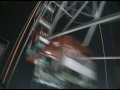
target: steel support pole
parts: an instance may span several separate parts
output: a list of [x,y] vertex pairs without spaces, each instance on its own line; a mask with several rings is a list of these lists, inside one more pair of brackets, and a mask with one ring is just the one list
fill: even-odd
[[[88,46],[91,40],[96,29],[97,25],[93,26],[91,26],[88,31],[82,44],[84,46]],[[95,14],[94,16],[94,20],[100,18],[104,8],[106,1],[101,1],[101,2],[98,9]]]
[[120,17],[120,12],[116,12],[118,13],[114,13],[110,15],[105,16],[99,19],[94,20],[84,24],[76,27],[72,29],[70,29],[66,31],[52,36],[47,39],[51,39],[64,35],[77,31],[90,27],[96,25],[108,22],[114,20],[119,19]]

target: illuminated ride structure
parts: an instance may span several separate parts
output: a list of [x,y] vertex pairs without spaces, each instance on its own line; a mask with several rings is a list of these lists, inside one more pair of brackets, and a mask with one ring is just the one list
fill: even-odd
[[[53,1],[49,2],[44,2],[42,6],[38,11],[36,15],[35,20],[36,24],[33,26],[34,30],[32,32],[31,36],[27,50],[27,60],[35,64],[36,64],[34,75],[35,76],[34,81],[40,83],[57,88],[69,88],[69,86],[73,84],[73,88],[74,86],[75,85],[83,87],[92,88],[96,88],[91,84],[95,83],[96,78],[95,67],[95,63],[91,60],[83,60],[79,58],[82,57],[88,57],[93,56],[92,52],[85,47],[85,44],[84,46],[77,40],[71,36],[67,35],[65,35],[53,38],[49,40],[49,39],[46,38],[51,37],[55,30],[57,33],[57,28],[61,27],[59,28],[63,31],[69,31],[70,26],[75,26],[85,22],[86,21],[81,22],[77,20],[76,20],[81,12],[83,12],[82,15],[88,15],[87,17],[91,16],[89,14],[82,11],[89,3],[88,1],[84,2],[80,2],[74,1],[76,2],[72,2],[64,1],[66,2],[57,1],[59,2]],[[59,21],[63,19],[61,18],[67,18],[64,25],[61,23],[65,21]],[[93,17],[95,13],[95,10],[92,14],[91,17]],[[64,26],[59,26],[59,24],[61,24]],[[103,5],[106,2],[102,2]],[[58,24],[57,25],[58,22],[62,22]],[[92,83],[90,84],[87,83]]]
[[[43,3],[42,3],[41,7],[39,7],[34,18],[34,23],[31,30],[31,33],[27,49],[26,50],[27,57],[25,58],[30,62],[31,62],[35,64],[34,76],[33,81],[39,84],[39,83],[47,85],[56,88],[70,88],[70,86],[73,86],[73,88],[96,88],[97,76],[96,65],[95,61],[89,58],[90,57],[95,57],[95,53],[88,49],[92,38],[98,25],[101,30],[100,24],[112,20],[116,19],[120,17],[118,14],[105,17],[106,18],[101,18],[102,13],[104,9],[106,2],[104,1],[99,2],[95,1],[47,1]],[[81,37],[81,34],[77,35],[72,35],[75,31],[83,31],[81,30],[86,30],[87,32]],[[102,34],[100,29],[101,42],[102,40]],[[83,38],[80,40],[75,40],[79,38]],[[85,29],[89,27],[89,31]],[[104,45],[103,47],[103,54],[104,52]],[[81,18],[83,16],[86,18]],[[107,84],[107,80],[106,85],[108,88]],[[35,88],[34,86],[33,84],[33,88]]]
[[[31,27],[30,31],[25,43],[24,44],[22,49],[21,54],[25,48],[25,46],[27,46],[26,51],[26,60],[34,64],[35,64],[34,74],[32,88],[40,88],[40,84],[44,84],[51,87],[63,89],[64,88],[98,88],[97,85],[98,78],[97,75],[97,66],[96,61],[99,60],[104,60],[105,65],[102,67],[105,67],[105,71],[106,71],[106,60],[116,59],[120,59],[120,57],[106,57],[105,52],[103,37],[101,24],[109,22],[120,18],[120,12],[104,15],[103,14],[104,9],[107,2],[105,1],[47,1],[43,2],[38,2],[35,13],[34,17],[33,24]],[[108,86],[107,76],[107,72],[105,72],[105,79],[106,88],[110,88]],[[92,40],[95,34],[96,33],[99,43],[95,43],[96,41]],[[101,55],[98,54],[99,50],[101,50]],[[101,45],[97,47],[98,44],[100,44]],[[38,86],[35,86],[35,84],[38,84]],[[21,57],[19,56],[18,60]],[[92,49],[95,48],[96,46],[96,49]],[[101,56],[103,57],[98,57]]]

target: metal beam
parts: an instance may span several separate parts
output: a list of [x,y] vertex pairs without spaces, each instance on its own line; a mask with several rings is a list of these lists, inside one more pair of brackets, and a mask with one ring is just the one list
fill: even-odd
[[82,57],[78,59],[83,60],[111,60],[111,59],[115,60],[120,59],[120,57],[113,57],[109,56],[111,57]]
[[96,29],[97,25],[90,27],[83,41],[82,46],[88,46],[91,40]]
[[[82,44],[84,46],[88,46],[91,40],[96,29],[97,25],[90,27],[90,29],[88,31]],[[100,18],[104,8],[106,1],[101,1],[101,2],[98,9],[95,14],[94,17],[94,19],[96,19]],[[96,8],[97,10],[97,7]]]
[[37,19],[40,19],[41,15],[42,17],[46,11],[47,10],[45,6],[44,5],[48,2],[45,2],[43,6],[42,5],[42,9],[40,6],[38,12],[40,9],[40,11],[39,15]]
[[63,30],[64,32],[71,24],[81,12],[85,7],[88,3],[90,1],[87,1],[85,2],[84,3],[80,8],[76,14],[74,16],[69,22]]
[[[74,5],[79,1],[74,1],[70,6],[66,8],[66,11],[70,10],[73,6]],[[62,16],[66,13],[62,13],[62,15],[60,16]],[[71,19],[73,17],[72,15]]]
[[97,11],[97,1],[93,1],[92,6],[92,15],[94,16]]
[[54,3],[62,10],[70,17],[72,18],[72,16],[61,6],[54,1],[53,3]]
[[120,18],[120,12],[116,12],[118,13],[114,13],[110,15],[105,16],[99,19],[94,20],[87,23],[85,23],[82,25],[76,27],[72,29],[70,29],[66,31],[52,36],[47,39],[51,39],[64,35],[77,31],[90,27],[96,25],[108,22],[113,20],[118,19]]
[[[92,11],[90,7],[86,6],[85,8],[86,12],[87,13],[91,14],[91,10]],[[91,2],[92,4],[92,1]]]
[[[53,21],[51,28],[52,28],[49,34],[50,37],[57,23],[61,16],[62,12],[61,8],[58,9],[60,10],[58,10],[56,15]],[[67,5],[68,1],[63,1],[61,5],[62,8],[63,6],[63,8]]]
[[85,12],[81,12],[81,14],[82,14],[89,17],[93,17],[93,15],[91,15]]

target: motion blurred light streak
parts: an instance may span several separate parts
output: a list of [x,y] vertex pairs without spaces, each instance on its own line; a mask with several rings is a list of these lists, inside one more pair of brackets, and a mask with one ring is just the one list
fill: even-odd
[[96,76],[95,72],[94,72],[90,69],[81,64],[70,58],[65,56],[63,59],[62,64],[71,69],[77,72],[90,78],[96,80]]

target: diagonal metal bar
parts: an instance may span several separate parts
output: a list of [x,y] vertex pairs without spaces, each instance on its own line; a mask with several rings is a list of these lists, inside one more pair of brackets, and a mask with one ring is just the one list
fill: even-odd
[[[50,6],[51,3],[52,3],[52,1],[49,2],[49,4],[48,1],[46,1],[43,6],[45,9],[41,15],[42,18],[48,9],[46,5]],[[48,4],[47,3],[48,3]]]
[[82,44],[82,46],[88,46],[92,38],[94,33],[97,26],[97,25],[90,27],[86,35]]
[[72,16],[61,6],[55,2],[54,2],[59,8],[65,12],[68,16],[72,18]]
[[94,16],[97,10],[97,1],[93,1],[92,4],[92,15]]
[[46,1],[42,7],[42,9],[40,6],[38,11],[40,11],[38,18],[39,16],[39,19],[42,15],[43,16],[47,9],[46,8],[44,5],[49,2]]
[[109,56],[111,57],[82,57],[78,59],[85,60],[90,60],[88,59],[93,60],[105,60],[103,59],[108,60],[115,60],[120,59],[120,57],[113,57]]
[[64,31],[69,27],[76,18],[78,16],[88,3],[90,1],[88,1],[84,2],[84,3],[80,8],[76,14],[74,16],[69,22],[63,30]]
[[[67,9],[66,7],[66,11],[70,10],[78,1],[74,1],[74,3],[72,3]],[[62,15],[60,16],[62,16],[66,13],[62,13]],[[72,15],[71,19],[73,17]]]
[[85,9],[86,13],[90,13],[91,15],[91,11],[92,11],[90,7],[88,6],[86,6]]
[[52,36],[47,39],[51,39],[64,35],[77,31],[90,27],[96,25],[108,22],[114,20],[119,19],[120,17],[120,12],[116,12],[118,13],[114,13],[110,15],[105,16],[99,19],[94,20],[87,23],[85,23],[72,29],[70,29],[66,31]]
[[[49,34],[49,37],[51,35],[57,23],[61,16],[62,12],[61,8],[58,9],[60,10],[58,10],[56,15],[53,21],[51,28],[52,28]],[[67,5],[68,1],[63,1],[61,5],[62,8],[63,6],[63,8]]]
[[[71,4],[66,10],[66,12],[70,9],[71,9],[73,5],[74,5],[79,1],[73,1],[75,2]],[[61,16],[59,18],[63,16],[65,13],[61,13]],[[70,16],[71,18],[73,17],[71,16]],[[54,30],[53,28],[52,30]],[[53,3],[53,2],[52,1],[52,3]],[[59,4],[58,3],[58,5],[59,5]],[[60,5],[60,7],[61,7],[61,6]],[[51,32],[52,34],[52,31]]]
[[85,12],[81,12],[81,14],[82,14],[89,17],[93,17],[93,15],[91,15]]
[[[88,46],[91,40],[96,29],[97,25],[90,27],[90,29],[88,31],[82,44],[84,46]],[[104,8],[106,1],[101,1],[101,2],[98,9],[95,14],[94,17],[94,19],[96,19],[100,18]]]

